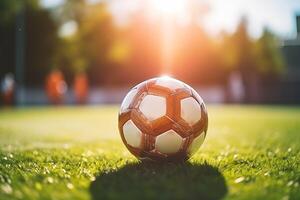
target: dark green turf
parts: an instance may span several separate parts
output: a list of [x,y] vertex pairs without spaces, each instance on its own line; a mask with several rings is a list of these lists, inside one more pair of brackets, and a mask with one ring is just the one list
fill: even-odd
[[0,199],[91,199],[151,199],[261,199],[296,200],[300,199],[300,107],[231,106],[208,106],[209,118],[209,129],[206,141],[198,153],[188,163],[168,164],[140,163],[125,149],[119,137],[117,129],[117,107],[109,106],[105,107],[62,107],[42,108],[0,109]]

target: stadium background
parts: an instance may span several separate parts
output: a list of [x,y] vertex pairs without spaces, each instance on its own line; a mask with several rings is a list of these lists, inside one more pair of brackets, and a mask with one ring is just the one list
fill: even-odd
[[[119,103],[130,87],[146,79],[164,74],[168,74],[190,84],[200,92],[206,102],[215,103],[289,103],[298,104],[300,100],[300,18],[297,14],[298,5],[293,1],[289,1],[277,11],[282,2],[278,1],[275,5],[267,2],[259,7],[268,6],[269,12],[262,16],[263,11],[256,11],[257,19],[250,11],[255,8],[254,3],[249,5],[249,10],[241,10],[232,23],[224,27],[220,18],[219,28],[212,18],[219,16],[217,4],[206,1],[187,1],[188,12],[175,3],[172,9],[165,9],[157,3],[133,1],[129,2],[111,1],[40,1],[36,0],[18,1],[3,0],[0,4],[0,78],[2,82],[2,104],[26,105],[55,103],[64,104],[89,103]],[[59,72],[63,83],[60,87],[62,93],[58,100],[51,98],[47,89],[47,77]],[[13,97],[6,103],[4,90],[14,84]],[[223,16],[231,16],[225,12],[232,11],[225,6]],[[230,2],[240,8],[238,2]],[[214,25],[220,29],[211,30]],[[279,21],[276,25],[277,16]]]

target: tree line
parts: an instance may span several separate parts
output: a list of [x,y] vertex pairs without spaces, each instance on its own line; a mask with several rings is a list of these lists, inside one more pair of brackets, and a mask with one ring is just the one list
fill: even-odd
[[[87,4],[85,0],[71,0],[58,7],[47,9],[41,6],[39,0],[28,0],[24,1],[12,0],[1,0],[0,5],[0,76],[8,72],[15,73],[15,53],[16,17],[23,6],[25,25],[25,57],[24,74],[26,86],[39,86],[44,84],[46,76],[53,70],[58,69],[63,72],[67,83],[72,81],[77,73],[86,73],[90,84],[96,86],[119,85],[131,85],[151,77],[160,75],[165,67],[165,50],[163,46],[165,38],[165,23],[159,18],[154,21],[149,21],[143,10],[138,10],[133,13],[128,24],[122,27],[117,25],[106,3]],[[284,73],[285,65],[279,46],[279,40],[273,33],[266,28],[258,39],[254,39],[249,36],[247,29],[247,18],[242,18],[234,33],[221,32],[218,37],[213,37],[206,33],[202,26],[194,22],[183,26],[170,20],[171,29],[169,42],[171,46],[168,59],[171,66],[167,72],[173,76],[189,83],[205,85],[222,85],[226,86],[231,73],[236,71],[241,75],[245,89],[251,90],[254,81],[262,85],[265,81],[274,82]],[[67,22],[71,22],[77,26],[76,30],[72,35],[64,36],[59,35],[60,27]]]

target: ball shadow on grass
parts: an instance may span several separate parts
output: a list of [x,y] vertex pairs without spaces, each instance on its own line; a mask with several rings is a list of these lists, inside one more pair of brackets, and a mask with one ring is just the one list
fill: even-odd
[[225,180],[223,176],[218,169],[208,164],[203,164],[181,163],[177,164],[171,163],[141,163],[129,164],[116,171],[101,174],[91,183],[90,188],[91,195],[93,200],[108,199],[190,199],[217,200],[223,198],[227,192],[227,188]]

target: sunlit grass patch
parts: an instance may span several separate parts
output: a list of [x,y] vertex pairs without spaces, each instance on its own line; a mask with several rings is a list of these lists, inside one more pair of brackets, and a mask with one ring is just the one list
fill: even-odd
[[161,198],[168,199],[181,198],[226,199],[300,199],[300,133],[300,108],[296,107],[234,106],[208,106],[209,118],[209,128],[207,138],[199,152],[187,163],[173,164],[166,164],[140,163],[127,151],[119,137],[117,127],[117,106],[101,106],[99,107],[63,107],[41,108],[6,109],[0,111],[0,199],[106,199],[128,199],[132,198],[157,199]]

